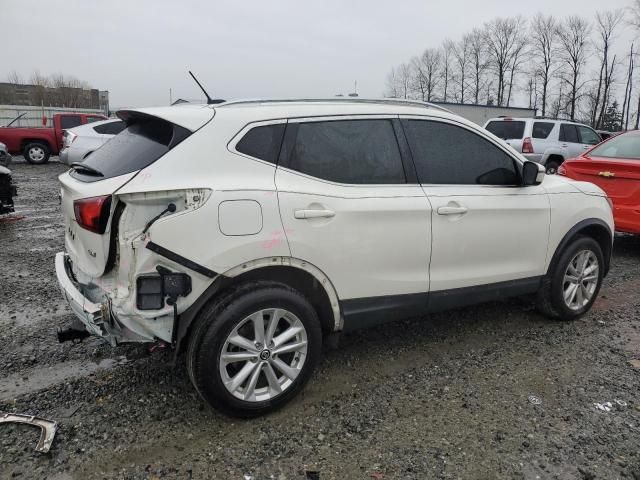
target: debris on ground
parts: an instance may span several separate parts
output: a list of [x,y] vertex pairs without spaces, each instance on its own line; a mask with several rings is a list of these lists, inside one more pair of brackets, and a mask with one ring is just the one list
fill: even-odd
[[58,426],[57,422],[30,415],[4,413],[6,414],[0,414],[0,424],[13,423],[26,424],[40,428],[41,434],[35,450],[41,453],[47,453],[50,449],[54,439]]

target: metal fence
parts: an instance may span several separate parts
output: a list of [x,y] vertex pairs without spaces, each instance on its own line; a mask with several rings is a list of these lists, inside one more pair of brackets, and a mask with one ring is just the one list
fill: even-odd
[[11,125],[14,127],[49,127],[53,126],[53,116],[58,113],[72,112],[77,113],[85,113],[102,114],[106,115],[106,112],[98,109],[83,109],[55,107],[45,107],[14,105],[0,105],[0,127],[6,125],[22,113],[27,113]]

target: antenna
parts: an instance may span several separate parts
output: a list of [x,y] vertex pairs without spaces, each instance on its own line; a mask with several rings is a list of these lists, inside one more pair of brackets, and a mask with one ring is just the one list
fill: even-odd
[[194,74],[190,71],[188,71],[188,72],[193,79],[206,96],[207,100],[207,104],[217,104],[222,103],[226,100],[220,99],[212,99],[204,88],[197,79]]

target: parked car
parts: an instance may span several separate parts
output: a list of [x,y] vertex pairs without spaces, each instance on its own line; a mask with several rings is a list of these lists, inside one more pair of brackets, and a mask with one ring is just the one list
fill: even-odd
[[42,164],[48,162],[50,155],[57,155],[62,145],[62,137],[65,130],[94,121],[105,120],[104,116],[95,114],[75,113],[60,113],[53,116],[53,127],[0,127],[0,141],[7,145],[9,153],[16,155],[22,154],[27,162],[34,164]]
[[613,137],[574,159],[567,160],[560,168],[558,173],[572,179],[591,182],[602,188],[613,202],[613,211],[616,231],[640,234],[640,131],[635,130]]
[[0,165],[0,215],[2,215],[14,212],[14,204],[13,197],[17,195],[17,189],[12,180],[11,171],[4,166]]
[[546,173],[555,174],[558,168],[566,159],[576,157],[602,140],[596,131],[585,125],[569,121],[534,118],[521,118],[502,117],[489,120],[484,127],[493,134],[504,140],[517,151],[523,154],[526,159],[542,164],[546,169]]
[[279,407],[300,392],[317,364],[323,339],[335,340],[339,333],[429,312],[513,296],[533,295],[542,314],[564,320],[579,318],[591,308],[609,268],[614,229],[611,205],[599,186],[546,175],[541,164],[529,162],[486,131],[463,118],[419,102],[340,98],[320,101],[244,101],[119,111],[127,129],[60,177],[62,210],[65,218],[65,251],[56,254],[55,267],[60,289],[85,331],[65,330],[60,340],[94,334],[111,343],[164,341],[173,345],[177,355],[185,345],[187,369],[195,388],[208,403],[232,415],[255,416]]
[[82,162],[86,157],[124,129],[126,125],[121,119],[110,119],[79,126],[66,131],[63,136],[63,148],[58,155],[61,162],[69,165],[75,162]]
[[0,142],[0,166],[8,167],[12,160],[12,156],[8,153],[8,150],[5,144]]

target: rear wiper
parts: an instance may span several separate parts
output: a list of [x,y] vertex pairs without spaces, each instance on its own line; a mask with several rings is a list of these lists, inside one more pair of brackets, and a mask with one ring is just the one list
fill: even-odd
[[104,174],[98,170],[94,168],[80,162],[74,162],[69,166],[76,171],[81,170],[87,173],[87,174],[97,176],[104,177]]

